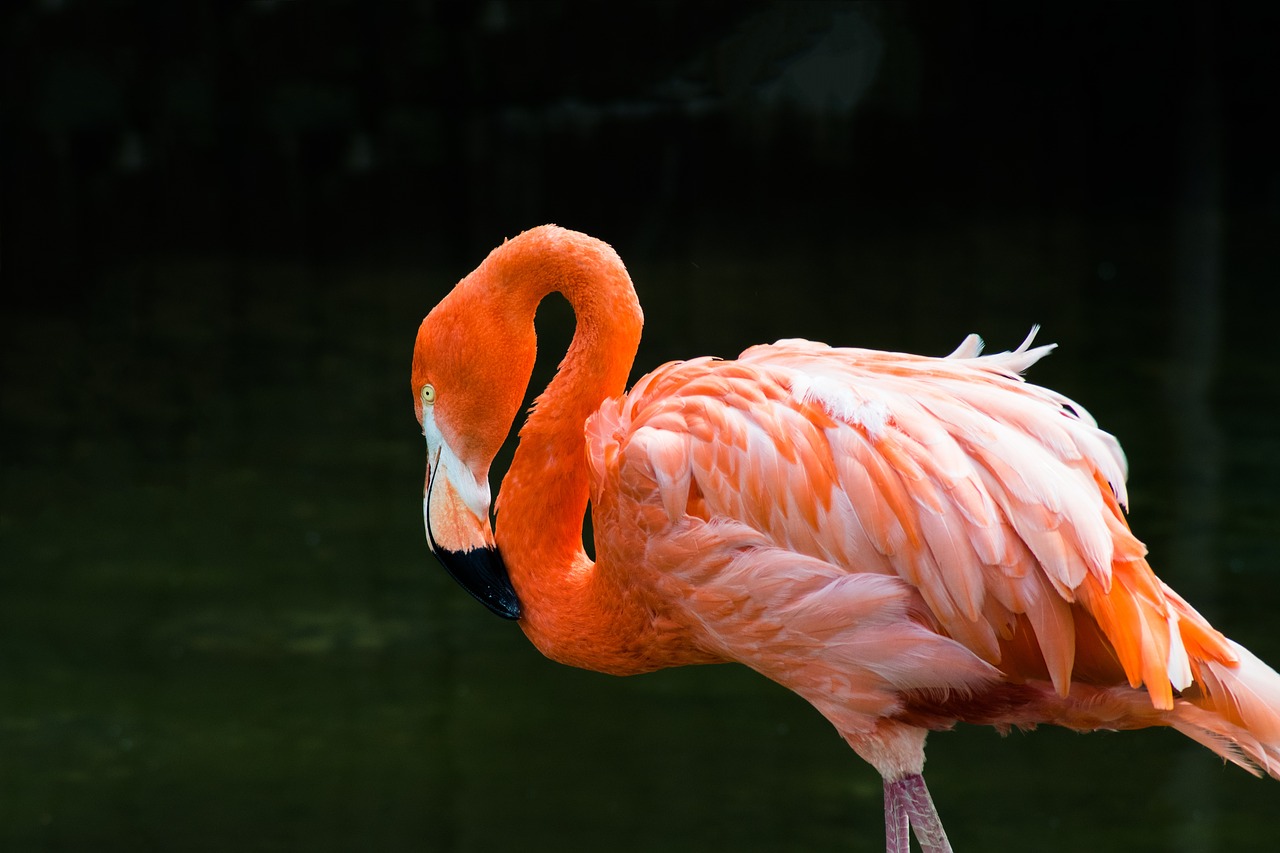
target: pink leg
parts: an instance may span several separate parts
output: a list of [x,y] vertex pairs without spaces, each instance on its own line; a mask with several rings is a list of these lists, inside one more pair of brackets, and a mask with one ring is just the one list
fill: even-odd
[[910,836],[908,807],[902,786],[902,779],[894,783],[884,780],[884,796],[886,853],[910,853]]
[[921,775],[915,774],[904,777],[893,782],[885,781],[886,853],[909,853],[910,842],[907,827],[911,827],[923,853],[953,853],[943,827]]

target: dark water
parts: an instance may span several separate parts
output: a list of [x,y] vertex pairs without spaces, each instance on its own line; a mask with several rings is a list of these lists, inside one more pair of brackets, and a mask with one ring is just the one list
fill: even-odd
[[[82,323],[35,312],[12,324],[5,362],[3,517],[0,826],[8,850],[620,849],[875,850],[881,844],[880,781],[803,702],[739,667],[711,667],[619,679],[561,668],[540,658],[513,626],[489,617],[437,569],[423,546],[419,498],[423,458],[406,388],[408,358],[418,319],[465,269],[330,268],[186,259],[117,271]],[[1132,519],[1163,575],[1226,631],[1270,661],[1280,660],[1273,613],[1280,600],[1280,452],[1275,351],[1263,345],[1273,314],[1259,306],[1246,271],[1154,306],[1137,280],[1151,271],[1117,261],[1112,281],[1098,280],[1096,258],[1028,246],[1022,227],[993,225],[978,232],[925,235],[937,247],[926,264],[899,245],[868,241],[805,257],[694,245],[681,257],[633,265],[651,334],[640,357],[649,368],[670,354],[731,353],[753,340],[803,333],[831,341],[945,353],[970,329],[986,332],[993,349],[1015,345],[1033,320],[1062,345],[1033,375],[1074,395],[1123,438],[1132,462]],[[1048,728],[1023,736],[966,728],[932,737],[927,777],[958,850],[1007,849],[1033,838],[1036,849],[1271,850],[1277,783],[1256,780],[1169,731],[1079,736]],[[545,318],[548,351],[563,344],[567,315],[552,309]],[[1206,320],[1215,326],[1211,350],[1196,351],[1169,331],[1203,335]]]

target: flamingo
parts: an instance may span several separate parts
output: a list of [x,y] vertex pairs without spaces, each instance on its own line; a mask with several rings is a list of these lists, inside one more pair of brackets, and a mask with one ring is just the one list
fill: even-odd
[[[908,853],[912,831],[925,853],[952,850],[922,775],[926,734],[962,721],[1008,729],[1050,723],[1081,731],[1170,726],[1255,774],[1280,777],[1280,674],[1218,631],[1154,574],[1126,520],[1126,460],[1119,445],[1078,403],[1020,377],[1054,345],[1032,346],[1036,330],[1016,350],[984,356],[974,334],[945,359],[829,346],[799,339],[752,347],[735,360],[700,358],[664,364],[624,391],[641,335],[642,311],[623,262],[606,242],[549,224],[525,232],[496,248],[427,315],[417,332],[411,390],[427,448],[423,508],[428,546],[450,574],[495,614],[517,622],[542,654],[566,664],[621,676],[688,664],[738,661],[804,697],[883,778],[887,852]],[[490,519],[489,468],[518,414],[536,357],[535,310],[553,290],[566,296],[575,314],[575,335],[553,379],[531,408]],[[581,537],[590,502],[596,560],[587,557]]]

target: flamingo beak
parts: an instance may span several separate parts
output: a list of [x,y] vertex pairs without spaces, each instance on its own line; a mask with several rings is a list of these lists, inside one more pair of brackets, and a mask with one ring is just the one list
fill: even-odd
[[452,551],[433,546],[432,551],[451,577],[492,612],[505,619],[514,620],[519,619],[522,613],[519,601],[509,579],[504,562],[496,548],[473,549],[465,551]]
[[[494,542],[488,519],[488,485],[483,489],[483,501],[478,494],[467,501],[454,482],[464,483],[472,479],[467,472],[454,472],[456,457],[439,452],[428,470],[428,478],[424,494],[424,522],[429,546],[448,574],[475,598],[500,617],[512,620],[520,618],[522,611],[502,558]],[[478,504],[482,512],[478,515],[471,504]]]

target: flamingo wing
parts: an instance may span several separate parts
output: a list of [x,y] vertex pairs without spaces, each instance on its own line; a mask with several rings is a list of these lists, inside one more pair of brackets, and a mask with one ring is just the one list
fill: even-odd
[[1064,697],[1075,672],[1107,677],[1120,671],[1133,687],[1145,684],[1155,707],[1172,708],[1173,690],[1188,687],[1204,659],[1235,660],[1227,641],[1157,579],[1145,561],[1145,550],[1124,521],[1126,463],[1119,445],[1083,408],[1058,393],[1023,381],[1020,373],[1053,348],[1025,343],[1015,351],[983,356],[973,335],[946,359],[833,347],[796,339],[750,349],[733,362],[705,359],[669,364],[643,378],[627,397],[607,402],[587,426],[596,518],[611,502],[628,501],[628,517],[603,515],[643,530],[647,549],[689,525],[734,524],[760,537],[750,549],[800,555],[845,573],[896,577],[919,593],[915,618],[1013,678],[1047,677]]

